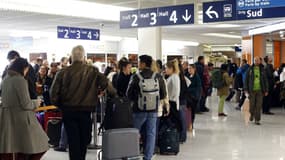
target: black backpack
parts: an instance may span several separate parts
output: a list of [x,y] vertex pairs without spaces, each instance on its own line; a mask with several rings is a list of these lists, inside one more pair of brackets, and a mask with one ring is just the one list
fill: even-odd
[[216,69],[212,72],[212,76],[211,78],[213,86],[213,88],[215,88],[219,89],[225,86],[225,81],[224,83],[223,75],[222,71],[220,69]]
[[106,107],[104,120],[100,129],[101,131],[104,127],[105,130],[113,129],[126,128],[133,128],[132,107],[131,102],[125,97],[117,97],[113,98],[108,98],[107,103],[107,107]]

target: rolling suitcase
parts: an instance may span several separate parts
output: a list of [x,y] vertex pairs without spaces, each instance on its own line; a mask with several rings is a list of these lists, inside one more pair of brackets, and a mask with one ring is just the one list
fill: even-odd
[[54,147],[54,146],[58,146],[59,145],[60,137],[61,139],[61,134],[62,120],[60,119],[50,119],[47,124],[47,128],[46,131],[49,138],[49,144]]
[[180,134],[177,128],[174,123],[172,123],[170,119],[168,117],[164,117],[161,119],[161,123],[159,128],[158,143],[160,154],[165,155],[176,155],[179,153],[180,147]]
[[139,144],[139,132],[137,129],[131,128],[125,128],[123,129],[115,129],[107,130],[103,133],[102,150],[102,160],[139,160],[141,159],[140,155]]

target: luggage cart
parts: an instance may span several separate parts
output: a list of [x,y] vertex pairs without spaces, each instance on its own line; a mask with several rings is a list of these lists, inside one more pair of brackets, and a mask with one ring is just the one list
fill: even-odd
[[[92,126],[93,132],[93,144],[90,144],[88,147],[88,149],[92,149],[97,150],[102,149],[102,145],[98,144],[98,139],[100,135],[97,133],[99,133],[98,128],[98,123],[97,116],[98,114],[96,110],[95,113],[94,111],[92,115],[93,123],[93,128]],[[100,114],[101,114],[100,119],[100,123],[99,127],[103,123],[105,111],[106,105],[106,100],[107,100],[106,96],[103,96],[99,98],[100,104]]]

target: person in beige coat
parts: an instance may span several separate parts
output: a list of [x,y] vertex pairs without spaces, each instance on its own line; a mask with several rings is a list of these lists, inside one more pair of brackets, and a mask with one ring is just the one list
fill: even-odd
[[48,138],[42,128],[37,119],[34,111],[40,104],[38,100],[31,100],[28,89],[28,83],[24,77],[27,73],[29,69],[29,65],[26,59],[18,58],[11,65],[8,70],[8,73],[2,82],[1,86],[2,94],[2,104],[0,107],[0,160],[18,160],[22,159],[29,160],[40,160],[44,153],[49,149],[48,142]]
[[220,117],[224,117],[228,116],[224,113],[224,105],[226,97],[229,95],[229,88],[233,81],[233,80],[229,75],[227,71],[227,65],[223,64],[222,63],[221,70],[223,78],[224,84],[222,88],[218,88],[218,95],[220,98],[219,105],[219,109],[218,113],[219,112],[218,116]]

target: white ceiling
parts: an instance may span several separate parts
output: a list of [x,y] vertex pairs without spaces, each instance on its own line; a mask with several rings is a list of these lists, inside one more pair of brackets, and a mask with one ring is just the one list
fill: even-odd
[[[58,25],[79,27],[92,28],[96,28],[100,29],[102,35],[108,35],[128,37],[136,37],[137,33],[137,29],[119,29],[119,23],[115,22],[98,20],[83,18],[78,18],[63,16],[42,14],[25,12],[18,11],[14,11],[0,10],[0,36],[9,36],[9,33],[14,30],[36,31],[47,32],[51,32],[55,33]],[[187,40],[192,41],[208,44],[233,44],[240,43],[240,39],[221,38],[215,37],[205,36],[202,34],[209,33],[219,33],[237,35],[241,35],[245,31],[249,29],[268,24],[276,23],[278,21],[285,21],[285,18],[280,19],[276,19],[256,20],[233,22],[223,22],[229,24],[237,24],[241,26],[230,28],[212,28],[217,24],[222,24],[220,23],[213,24],[193,25],[186,25],[170,27],[162,27],[163,39]],[[164,6],[176,4],[192,3],[194,1],[201,3],[203,1],[212,1],[210,0],[141,0],[141,8],[149,7]],[[108,4],[135,8],[139,5],[137,0],[85,0],[85,1]]]

